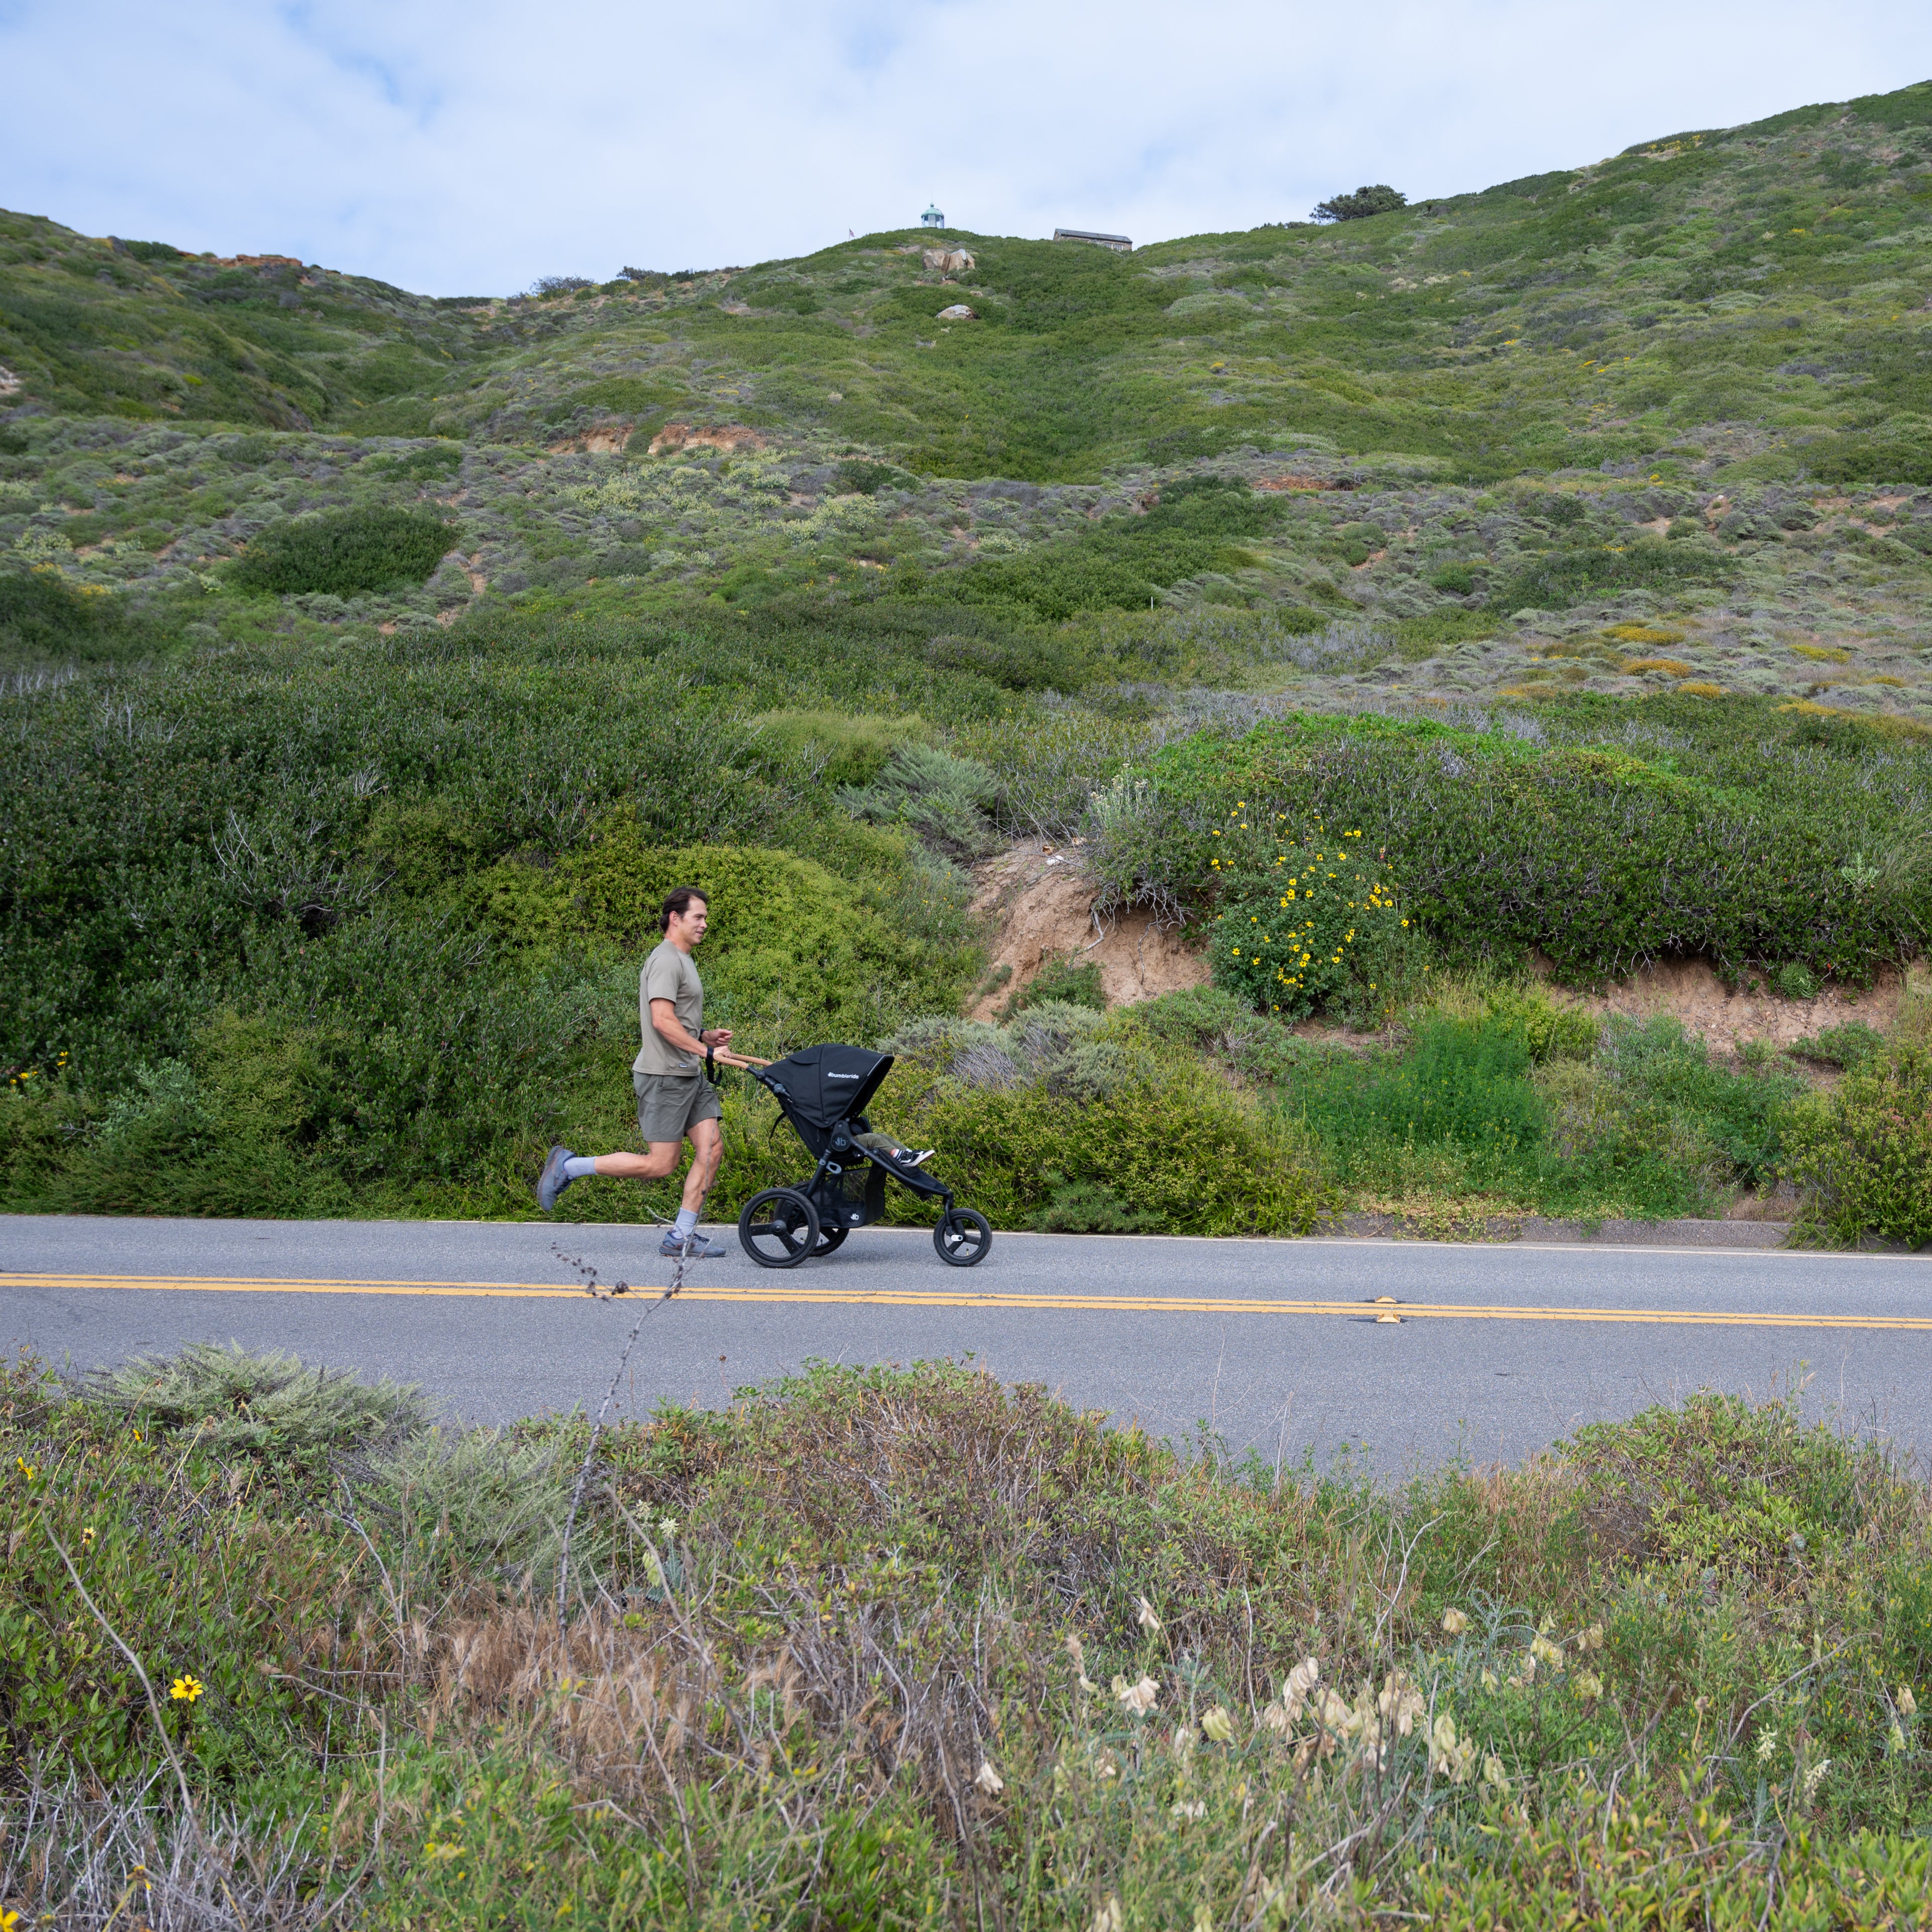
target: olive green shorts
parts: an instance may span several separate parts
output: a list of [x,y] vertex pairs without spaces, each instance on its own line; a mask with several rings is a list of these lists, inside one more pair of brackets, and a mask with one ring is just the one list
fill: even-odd
[[718,1090],[701,1075],[665,1076],[634,1072],[640,1133],[646,1143],[672,1142],[682,1139],[696,1123],[721,1118]]

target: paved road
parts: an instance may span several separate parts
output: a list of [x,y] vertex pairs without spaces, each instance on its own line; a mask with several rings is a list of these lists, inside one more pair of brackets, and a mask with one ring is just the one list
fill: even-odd
[[[740,1253],[693,1266],[688,1295],[656,1310],[643,1330],[620,1400],[634,1413],[663,1398],[707,1403],[813,1358],[860,1363],[971,1354],[1008,1381],[1042,1381],[1077,1403],[1174,1436],[1205,1423],[1234,1448],[1293,1462],[1309,1450],[1322,1462],[1345,1445],[1390,1474],[1451,1456],[1516,1462],[1575,1426],[1708,1385],[1762,1396],[1808,1378],[1808,1402],[1909,1448],[1932,1454],[1932,1262],[1918,1258],[1689,1250],[1334,1240],[1228,1241],[1003,1234],[976,1270],[946,1268],[920,1231],[865,1229],[837,1256],[786,1274],[761,1271]],[[196,1340],[235,1341],[424,1384],[458,1415],[487,1422],[601,1402],[638,1304],[588,1297],[566,1256],[643,1288],[668,1282],[652,1232],[629,1226],[433,1222],[252,1222],[0,1216],[0,1343],[82,1367]]]

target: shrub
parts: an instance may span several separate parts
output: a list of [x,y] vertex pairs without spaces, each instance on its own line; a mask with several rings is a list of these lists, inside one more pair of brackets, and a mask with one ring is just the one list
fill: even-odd
[[930,745],[933,728],[916,713],[893,718],[862,712],[781,710],[758,713],[747,722],[750,730],[814,769],[827,784],[863,788],[874,780],[896,751],[908,745]]
[[1244,570],[1258,560],[1239,540],[1272,529],[1283,514],[1282,505],[1238,480],[1208,477],[1163,485],[1159,502],[1144,514],[1109,517],[1067,536],[1036,544],[1024,555],[1011,560],[980,561],[943,574],[945,595],[967,603],[1018,605],[1036,620],[1058,622],[1085,610],[1148,608],[1160,589],[1206,572]]
[[1806,1223],[1838,1241],[1849,1243],[1868,1234],[1921,1248],[1932,1242],[1932,1048],[1906,1040],[1881,1060],[1868,1060],[1851,1072],[1830,1096],[1815,1096],[1794,1112],[1782,1172],[1808,1192]]
[[254,538],[231,568],[231,580],[244,590],[280,594],[325,592],[341,596],[425,582],[453,544],[454,528],[430,512],[380,507],[328,512],[272,525]]
[[1056,638],[1012,639],[943,634],[932,638],[925,651],[926,662],[937,667],[976,673],[1008,689],[1076,691],[1088,681],[1088,668],[1078,653]]
[[587,849],[560,864],[550,877],[526,876],[524,931],[537,937],[578,933],[620,941],[637,961],[661,939],[658,907],[673,886],[692,884],[710,895],[710,926],[698,961],[710,994],[711,1023],[756,1028],[759,1036],[783,1048],[829,1039],[869,1042],[914,1014],[954,1007],[978,962],[970,953],[948,952],[888,925],[856,887],[808,859],[756,846],[658,847],[646,844],[634,821],[620,818],[608,824]]
[[1042,1225],[1054,1210],[1107,1232],[1106,1216],[1146,1216],[1135,1224],[1186,1234],[1307,1232],[1330,1201],[1304,1136],[1289,1123],[1232,1093],[1190,1050],[1166,1046],[1140,1026],[1130,1009],[1103,1018],[1076,1007],[1043,1005],[1001,1028],[944,1022],[913,1030],[892,1044],[903,1054],[876,1112],[896,1106],[895,1130],[939,1150],[935,1165],[963,1198],[1004,1228]]
[[1396,967],[1408,922],[1399,908],[1390,867],[1365,852],[1358,832],[1266,838],[1267,827],[1239,803],[1231,809],[1225,830],[1228,857],[1214,859],[1219,909],[1210,931],[1210,964],[1216,985],[1246,998],[1257,1010],[1300,1018],[1322,1006],[1340,1010],[1384,1006],[1382,968]]
[[870,784],[842,793],[840,802],[854,815],[876,824],[905,825],[944,855],[962,860],[981,857],[997,849],[1002,841],[987,814],[998,796],[998,784],[991,771],[976,760],[958,757],[928,746],[902,745]]
[[1360,186],[1352,194],[1340,194],[1317,205],[1310,214],[1312,220],[1323,224],[1365,218],[1406,206],[1407,196],[1385,184]]
[[[1913,953],[1932,929],[1932,879],[1910,869],[1892,892],[1864,892],[1844,869],[1849,855],[1874,843],[1872,800],[1851,783],[1883,784],[1887,824],[1900,829],[1910,796],[1890,782],[1896,769],[1858,747],[1862,734],[1848,732],[1843,788],[1828,782],[1815,760],[1790,771],[1737,748],[1754,744],[1743,723],[1686,724],[1700,751],[1696,760],[1648,763],[1620,750],[1560,743],[1539,750],[1516,736],[1448,732],[1434,724],[1299,718],[1264,724],[1237,742],[1204,734],[1163,748],[1136,794],[1136,808],[1094,830],[1094,864],[1116,896],[1181,901],[1211,890],[1229,803],[1246,799],[1258,821],[1362,827],[1366,842],[1386,852],[1408,913],[1454,959],[1516,958],[1538,946],[1567,979],[1619,977],[1660,955],[1702,953],[1730,970],[1769,960],[1800,963],[1821,978],[1862,979],[1882,963]],[[1756,730],[1771,722],[1757,710],[1747,715]]]
[[429,445],[411,450],[372,457],[362,466],[364,473],[386,475],[402,481],[428,482],[454,476],[460,469],[464,454],[460,446],[452,444]]
[[77,587],[53,568],[21,571],[0,566],[0,664],[19,664],[98,662],[162,648],[178,642],[178,634],[171,627],[147,614],[134,613],[122,596],[98,589]]
[[839,492],[870,496],[905,480],[900,472],[892,464],[853,458],[839,462],[836,472]]
[[1491,592],[1490,601],[1499,610],[1529,608],[1558,610],[1635,589],[1669,589],[1684,584],[1727,581],[1736,572],[1736,565],[1714,545],[1640,542],[1626,548],[1580,548],[1552,552]]
[[1100,1013],[1107,1010],[1100,968],[1094,962],[1067,959],[1048,962],[1024,987],[1015,992],[1006,1004],[1007,1016],[1042,1004],[1055,1004],[1084,1007]]

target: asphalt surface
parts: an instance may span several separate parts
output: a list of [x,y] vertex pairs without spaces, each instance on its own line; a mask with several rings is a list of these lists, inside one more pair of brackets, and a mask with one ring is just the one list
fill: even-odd
[[[853,1364],[970,1357],[1009,1382],[1040,1382],[1077,1404],[1174,1438],[1205,1426],[1232,1447],[1290,1465],[1348,1452],[1388,1475],[1462,1457],[1515,1463],[1576,1427],[1709,1387],[1762,1398],[1802,1387],[1808,1408],[1932,1456],[1932,1260],[1892,1256],[1346,1240],[1216,1241],[1000,1233],[976,1270],[948,1268],[920,1230],[860,1230],[836,1256],[784,1272],[758,1269],[723,1229],[728,1258],[692,1264],[686,1294],[650,1313],[619,1390],[622,1410],[638,1414],[664,1400],[709,1405],[814,1359]],[[0,1345],[79,1369],[200,1341],[233,1342],[424,1385],[454,1417],[488,1423],[602,1402],[645,1291],[669,1284],[654,1231],[632,1226],[428,1222],[260,1222],[0,1216]],[[634,1291],[608,1300],[586,1293],[574,1262]]]

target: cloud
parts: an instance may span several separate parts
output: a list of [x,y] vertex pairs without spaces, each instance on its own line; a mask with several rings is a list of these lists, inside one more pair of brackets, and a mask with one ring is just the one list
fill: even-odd
[[124,0],[0,0],[0,70],[10,76],[0,148],[0,200],[81,229],[217,250],[286,252],[434,293],[507,292],[542,273],[711,266],[808,252],[847,235],[907,224],[934,198],[956,224],[983,232],[1045,234],[1057,224],[1118,230],[1142,241],[1304,217],[1316,200],[1370,180],[1439,195],[1595,159],[1642,139],[1905,85],[1932,70],[1932,18],[1861,0],[1834,7],[1828,36],[1815,5],[1728,1],[1634,22],[1527,3],[1348,7],[1217,0],[1187,10],[1144,4],[1041,7],[1036,0],[836,0],[809,10],[769,0],[717,0],[708,8],[563,0],[543,5],[336,0],[270,7],[235,0],[138,6]]

